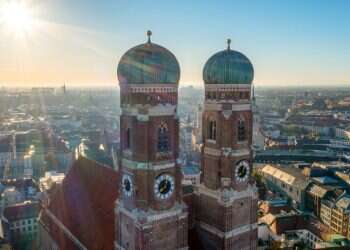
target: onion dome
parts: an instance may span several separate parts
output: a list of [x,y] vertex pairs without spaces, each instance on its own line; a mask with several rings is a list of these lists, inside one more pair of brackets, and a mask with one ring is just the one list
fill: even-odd
[[180,69],[179,64],[175,56],[167,49],[159,45],[152,43],[150,38],[152,34],[151,31],[147,31],[148,41],[144,44],[139,45],[128,50],[122,57],[119,63],[117,71],[118,79],[120,84],[178,84],[180,76]]
[[206,63],[203,70],[203,77],[205,84],[251,84],[253,80],[254,76],[254,70],[252,64],[248,58],[243,54],[235,50],[231,50],[230,45],[231,41],[229,38],[227,41],[228,45],[227,49],[219,52],[210,57]]

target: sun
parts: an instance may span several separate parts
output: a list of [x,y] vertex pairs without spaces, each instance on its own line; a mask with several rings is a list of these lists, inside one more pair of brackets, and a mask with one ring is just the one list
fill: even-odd
[[21,37],[25,35],[31,31],[33,24],[33,19],[32,14],[30,8],[26,5],[24,1],[16,1],[8,1],[4,3],[4,4],[0,6],[0,23],[10,32],[17,36]]

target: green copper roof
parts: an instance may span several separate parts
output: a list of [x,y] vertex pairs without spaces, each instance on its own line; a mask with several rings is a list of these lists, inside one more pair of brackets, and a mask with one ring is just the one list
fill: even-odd
[[213,55],[207,62],[204,67],[203,72],[203,77],[205,84],[251,84],[253,80],[254,76],[254,70],[252,65],[249,59],[243,54],[237,51],[231,50],[229,45],[228,48]]
[[175,56],[167,49],[159,45],[152,43],[149,38],[148,42],[132,48],[123,55],[119,63],[117,72],[118,78],[120,84],[150,84],[154,83],[169,84],[178,84],[180,76],[180,69],[179,64]]

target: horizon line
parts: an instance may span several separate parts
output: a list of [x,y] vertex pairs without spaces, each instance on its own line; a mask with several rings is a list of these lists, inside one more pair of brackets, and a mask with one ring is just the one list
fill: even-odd
[[[23,89],[40,88],[59,88],[64,86],[67,88],[108,88],[115,87],[119,90],[119,83],[104,83],[82,84],[79,83],[71,84],[64,82],[66,83],[58,84],[16,84],[16,85],[8,83],[9,84],[0,84],[0,89],[14,89],[19,88]],[[346,87],[350,88],[350,83],[338,83],[334,84],[330,83],[297,83],[287,84],[279,83],[281,84],[269,83],[253,83],[252,85],[259,88],[269,87],[286,88],[304,87],[311,88],[316,88],[318,87],[323,88],[327,87],[328,88],[337,88],[341,87],[342,88]],[[187,87],[200,88],[200,89],[204,87],[204,83],[180,83],[178,88]]]

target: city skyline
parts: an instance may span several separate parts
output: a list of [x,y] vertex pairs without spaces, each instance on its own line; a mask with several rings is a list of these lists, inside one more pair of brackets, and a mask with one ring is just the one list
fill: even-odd
[[[120,58],[128,48],[146,42],[147,38],[145,33],[149,29],[153,31],[152,41],[168,48],[174,53],[180,63],[181,71],[180,86],[191,85],[199,86],[203,85],[202,72],[205,61],[215,52],[225,49],[227,37],[232,39],[232,48],[244,52],[255,65],[255,85],[273,86],[324,85],[347,85],[350,74],[347,70],[350,53],[346,48],[350,41],[350,32],[347,28],[350,22],[346,11],[350,5],[347,1],[334,1],[331,5],[325,1],[311,1],[306,3],[299,1],[253,1],[246,3],[239,1],[223,1],[219,3],[209,1],[188,3],[184,1],[171,2],[151,1],[126,2],[120,1],[104,1],[98,4],[93,1],[35,1],[2,1],[0,5],[0,36],[4,38],[0,45],[0,86],[30,86],[34,85],[57,86],[65,83],[69,86],[94,85],[105,86],[117,86],[116,67]],[[11,9],[11,14],[6,6],[10,2],[18,2],[22,10]]]

